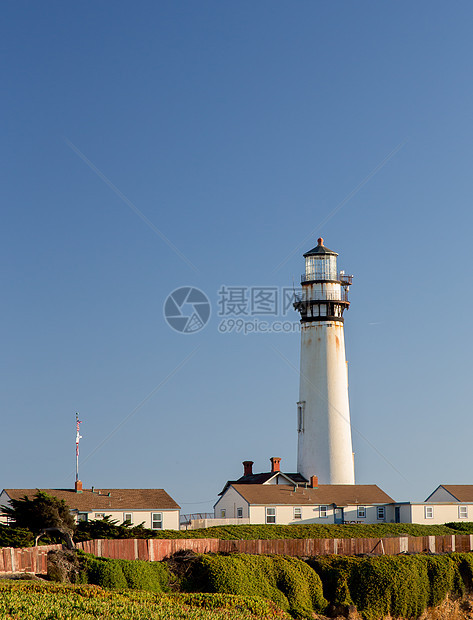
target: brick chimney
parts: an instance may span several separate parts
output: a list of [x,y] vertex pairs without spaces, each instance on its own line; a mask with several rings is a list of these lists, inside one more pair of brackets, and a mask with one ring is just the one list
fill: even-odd
[[271,473],[279,472],[280,470],[280,464],[281,458],[279,457],[271,457]]
[[247,460],[248,461],[243,461],[244,471],[244,476],[249,476],[253,474],[252,468],[254,463],[255,462],[251,461]]
[[83,492],[83,488],[82,481],[78,480],[76,480],[75,485],[75,489],[76,493],[81,493]]
[[310,487],[313,488],[318,488],[318,476],[314,475],[310,477]]

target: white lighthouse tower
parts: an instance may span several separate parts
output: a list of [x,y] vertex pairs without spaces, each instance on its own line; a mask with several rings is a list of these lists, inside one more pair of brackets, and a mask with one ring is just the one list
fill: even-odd
[[301,357],[300,396],[298,404],[298,472],[307,479],[316,474],[321,484],[355,484],[348,392],[347,365],[345,351],[343,313],[349,307],[348,289],[353,277],[337,271],[337,253],[325,247],[323,238],[319,238],[317,246],[305,254],[305,272],[302,276],[302,294],[296,297],[294,307],[301,313]]

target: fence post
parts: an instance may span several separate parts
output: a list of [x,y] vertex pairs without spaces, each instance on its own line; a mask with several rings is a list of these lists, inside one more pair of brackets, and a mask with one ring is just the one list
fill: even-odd
[[12,568],[12,572],[16,572],[17,563],[16,562],[16,555],[15,550],[14,548],[10,548],[11,564]]
[[428,536],[428,544],[429,552],[434,553],[435,553],[436,549],[436,536]]

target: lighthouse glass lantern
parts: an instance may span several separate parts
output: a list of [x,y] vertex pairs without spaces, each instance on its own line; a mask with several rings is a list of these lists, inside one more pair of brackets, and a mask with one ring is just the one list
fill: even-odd
[[327,250],[323,245],[323,238],[318,238],[318,246],[304,255],[305,259],[305,273],[303,276],[303,281],[317,281],[315,280],[333,281],[337,281],[337,253]]

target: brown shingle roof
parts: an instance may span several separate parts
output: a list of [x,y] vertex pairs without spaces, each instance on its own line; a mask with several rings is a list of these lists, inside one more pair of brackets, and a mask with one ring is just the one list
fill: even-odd
[[[85,512],[115,510],[153,510],[178,509],[181,507],[162,489],[106,489],[94,490],[84,489],[82,493],[77,493],[71,489],[39,489],[49,495],[65,501],[69,508]],[[19,499],[27,495],[32,500],[38,489],[3,489],[11,499]]]
[[445,485],[443,484],[439,486],[445,489],[459,501],[462,502],[473,502],[473,485]]
[[338,506],[359,505],[367,505],[393,503],[395,501],[376,485],[321,485],[317,488],[307,488],[297,487],[295,491],[293,486],[285,485],[249,485],[233,484],[233,488],[250,504],[265,505],[271,504],[276,505],[327,505],[334,504]]

